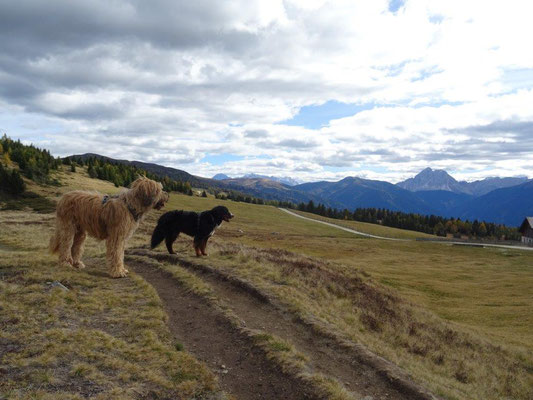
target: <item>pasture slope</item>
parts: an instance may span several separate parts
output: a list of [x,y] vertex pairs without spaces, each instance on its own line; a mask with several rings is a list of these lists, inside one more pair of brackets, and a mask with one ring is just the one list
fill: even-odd
[[[160,212],[151,212],[129,243],[127,261],[132,277],[120,280],[107,279],[104,263],[104,245],[89,238],[86,248],[86,271],[61,270],[46,252],[47,239],[52,228],[53,216],[50,212],[0,211],[0,256],[0,398],[157,398],[254,399],[265,398],[396,399],[440,398],[453,399],[530,399],[533,395],[533,364],[532,255],[508,249],[461,248],[429,243],[383,241],[362,237],[294,217],[272,207],[172,194],[170,203],[162,211],[174,209],[202,210],[224,203],[237,217],[219,229],[208,245],[209,257],[194,258],[190,238],[182,237],[176,243],[177,256],[169,256],[160,248],[148,252],[147,242]],[[30,186],[31,190],[51,200],[74,188],[92,188],[109,194],[118,190],[106,182],[90,179],[80,167],[76,173],[59,172],[63,187]],[[379,235],[400,238],[414,234],[380,227]],[[376,235],[375,227],[363,225],[356,229]],[[68,291],[47,283],[62,282]]]

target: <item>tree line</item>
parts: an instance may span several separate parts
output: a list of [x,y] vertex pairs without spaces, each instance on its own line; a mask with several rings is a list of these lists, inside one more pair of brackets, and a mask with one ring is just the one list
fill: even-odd
[[61,164],[60,158],[54,158],[48,150],[38,148],[32,145],[26,145],[20,142],[20,140],[15,141],[11,139],[4,134],[0,139],[0,154],[2,162],[7,169],[11,164],[11,162],[16,162],[21,173],[26,177],[40,183],[52,183],[50,179],[50,171],[58,169]]
[[238,202],[244,202],[252,204],[265,205],[269,205],[277,207],[289,208],[294,209],[297,207],[293,202],[289,201],[270,200],[266,200],[262,198],[255,197],[238,191],[230,190],[221,191],[219,190],[215,190],[214,193],[215,198],[223,200],[230,200]]
[[[71,171],[76,172],[76,166],[87,166],[87,171],[90,177],[112,182],[117,186],[127,186],[136,179],[140,174],[152,179],[161,182],[165,191],[173,191],[193,195],[191,184],[187,182],[183,182],[172,179],[167,176],[163,177],[158,176],[135,166],[112,162],[95,157],[84,158],[78,157],[54,158],[48,150],[38,148],[31,144],[27,146],[18,140],[14,141],[4,133],[0,139],[0,189],[11,194],[19,194],[25,191],[25,184],[22,175],[36,182],[44,184],[58,184],[58,180],[50,178],[50,172],[58,169],[63,165],[69,166]],[[18,171],[11,167],[13,162],[18,163]]]
[[407,213],[399,211],[393,211],[381,208],[358,208],[351,212],[347,209],[341,210],[326,207],[322,204],[315,205],[312,200],[307,203],[300,203],[296,208],[301,211],[304,211],[331,218],[357,221],[383,225],[385,226],[416,231],[445,237],[449,234],[457,238],[464,236],[479,238],[490,238],[500,240],[520,240],[520,234],[517,228],[489,222],[476,220],[472,221],[455,218],[449,218],[433,215],[424,215],[413,213]]
[[[50,170],[57,170],[61,164],[61,160],[52,156],[48,150],[40,149],[32,145],[26,145],[20,142],[20,140],[15,141],[11,139],[4,134],[0,139],[0,190],[12,194],[17,195],[23,193],[27,187],[21,175],[40,183],[57,183],[50,178]],[[19,169],[12,168],[13,161],[18,164]]]
[[68,157],[63,159],[64,164],[70,166],[71,171],[75,171],[77,166],[87,166],[87,171],[90,177],[107,181],[112,182],[116,187],[123,186],[127,187],[136,179],[141,175],[154,180],[161,182],[165,191],[173,191],[191,195],[193,194],[190,182],[183,182],[172,179],[167,176],[161,177],[136,166],[119,163],[96,157],[89,157],[85,158],[79,157]]

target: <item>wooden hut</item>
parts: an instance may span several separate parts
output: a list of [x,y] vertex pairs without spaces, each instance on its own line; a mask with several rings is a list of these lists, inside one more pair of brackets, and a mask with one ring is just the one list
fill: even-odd
[[533,217],[526,217],[520,227],[519,230],[522,236],[521,240],[523,244],[525,244],[529,246],[533,246]]

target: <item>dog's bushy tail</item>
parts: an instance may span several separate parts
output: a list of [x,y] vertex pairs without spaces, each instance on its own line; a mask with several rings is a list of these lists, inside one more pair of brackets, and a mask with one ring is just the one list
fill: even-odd
[[57,253],[59,250],[59,246],[60,242],[59,233],[57,228],[51,237],[49,243],[49,252],[52,254]]
[[156,247],[165,239],[166,235],[166,231],[161,224],[158,223],[152,234],[151,240],[151,244],[150,246],[152,250]]
[[156,247],[166,238],[168,230],[168,225],[172,223],[172,222],[175,217],[176,212],[172,211],[164,214],[159,218],[157,225],[154,230],[152,234],[150,247],[153,249]]

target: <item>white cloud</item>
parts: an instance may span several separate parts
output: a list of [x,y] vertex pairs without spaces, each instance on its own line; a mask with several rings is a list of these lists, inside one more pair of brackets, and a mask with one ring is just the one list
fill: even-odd
[[[9,134],[51,149],[54,154],[98,152],[115,157],[157,162],[207,176],[222,172],[237,176],[250,172],[307,179],[333,179],[353,175],[397,181],[426,167],[445,168],[465,179],[493,175],[528,174],[533,160],[529,124],[511,127],[510,122],[533,122],[533,52],[529,51],[533,28],[529,20],[533,5],[523,1],[498,2],[409,0],[393,14],[385,0],[367,2],[306,0],[243,1],[151,2],[122,1],[113,3],[88,1],[46,3],[2,3],[0,13],[0,103],[17,113],[0,112],[0,127]],[[331,122],[319,131],[281,124],[305,105],[322,104],[332,99],[340,102],[376,105],[373,109]],[[207,155],[234,154],[245,159],[214,166],[203,160]],[[500,123],[516,130],[508,132],[478,128]]]

